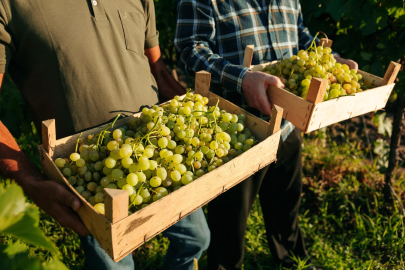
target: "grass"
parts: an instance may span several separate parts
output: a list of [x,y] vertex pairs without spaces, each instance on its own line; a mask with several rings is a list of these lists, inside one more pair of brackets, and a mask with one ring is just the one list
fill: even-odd
[[[304,184],[300,219],[300,223],[311,258],[324,269],[405,269],[405,263],[405,230],[403,222],[403,216],[398,208],[401,202],[395,201],[387,204],[383,202],[382,185],[383,177],[371,161],[367,160],[365,150],[359,142],[347,142],[339,145],[324,134],[316,134],[305,139],[303,150]],[[244,270],[261,269],[280,269],[272,260],[271,254],[267,246],[264,224],[260,205],[257,199],[249,216],[246,238]],[[77,235],[71,231],[60,227],[55,221],[42,212],[40,225],[44,232],[59,247],[61,260],[71,269],[85,269],[84,258]],[[169,243],[168,240],[159,235],[148,242],[134,252],[136,269],[158,269]],[[398,173],[394,188],[403,196],[405,178]],[[47,253],[40,249],[31,248],[31,255],[47,258]],[[199,261],[200,269],[206,269],[206,252]],[[297,260],[297,269],[307,269],[306,262]],[[4,236],[0,238],[0,243],[11,240]],[[34,152],[34,148],[24,147]]]

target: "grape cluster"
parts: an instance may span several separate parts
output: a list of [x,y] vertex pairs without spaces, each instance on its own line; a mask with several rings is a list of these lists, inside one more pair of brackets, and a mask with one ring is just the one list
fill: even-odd
[[312,78],[319,78],[328,80],[326,92],[323,99],[324,101],[342,96],[356,93],[373,87],[369,82],[364,82],[362,75],[357,73],[355,69],[350,69],[348,65],[337,63],[330,47],[316,46],[315,39],[307,50],[301,50],[295,55],[290,58],[281,60],[278,64],[269,65],[264,68],[263,72],[279,77],[285,85],[285,90],[289,91],[296,95],[298,95],[305,99],[307,95]]
[[129,205],[129,214],[148,205],[220,166],[251,148],[256,140],[244,123],[247,117],[243,114],[235,115],[219,109],[218,103],[214,106],[208,107],[208,98],[188,92],[183,100],[178,96],[165,105],[142,109],[141,117],[133,117],[129,120],[129,124],[109,132],[115,121],[109,126],[98,134],[90,135],[86,138],[79,138],[76,147],[76,151],[67,158],[56,158],[55,163],[62,173],[81,196],[94,206],[97,211],[104,214],[104,188],[128,190],[130,200]]

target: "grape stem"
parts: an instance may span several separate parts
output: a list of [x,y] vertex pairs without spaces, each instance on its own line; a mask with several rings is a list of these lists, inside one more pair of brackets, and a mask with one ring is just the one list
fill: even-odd
[[77,149],[78,147],[79,141],[82,135],[82,134],[81,132],[77,140],[75,149],[75,153],[77,153]]
[[[103,142],[103,141],[105,134],[110,127],[112,128],[117,120],[120,116],[120,114],[118,114],[112,123],[109,124],[106,128],[101,131],[97,141],[96,148],[98,149]],[[101,137],[101,142],[100,140]]]

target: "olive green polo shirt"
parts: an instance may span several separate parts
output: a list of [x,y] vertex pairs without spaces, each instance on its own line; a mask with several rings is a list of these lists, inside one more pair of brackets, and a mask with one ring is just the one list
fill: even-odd
[[109,121],[119,113],[126,115],[139,111],[141,107],[158,103],[156,83],[151,73],[147,58],[144,54],[144,49],[158,46],[158,33],[156,29],[153,0],[54,0],[50,1],[34,0],[0,0],[0,73],[8,71],[20,90],[38,129],[42,120],[56,118],[57,138],[64,137]]

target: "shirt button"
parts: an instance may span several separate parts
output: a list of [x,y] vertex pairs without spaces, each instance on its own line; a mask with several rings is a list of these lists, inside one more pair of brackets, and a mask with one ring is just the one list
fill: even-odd
[[97,1],[94,0],[92,3],[94,3],[92,4],[96,6],[97,5]]

